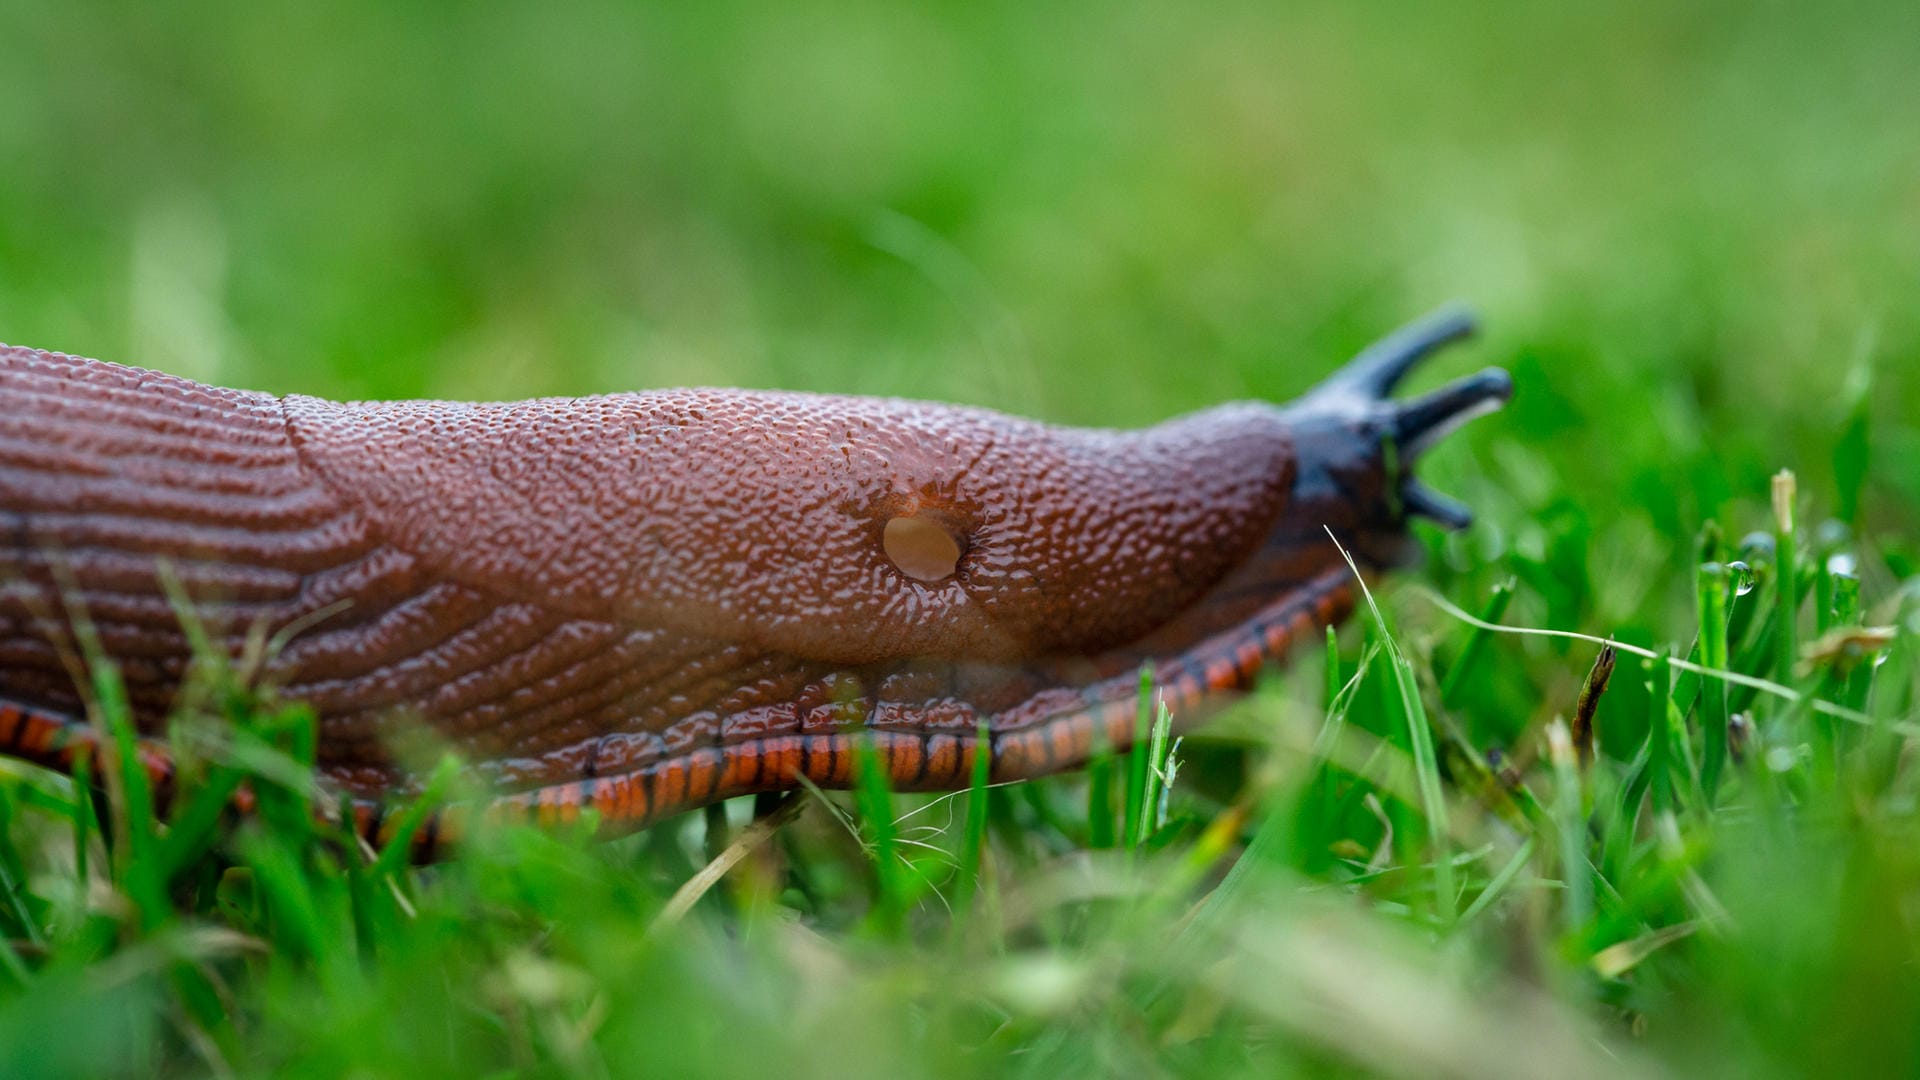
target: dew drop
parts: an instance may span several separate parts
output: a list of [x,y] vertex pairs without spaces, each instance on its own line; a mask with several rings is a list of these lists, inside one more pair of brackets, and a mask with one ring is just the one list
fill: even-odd
[[942,522],[923,516],[902,516],[887,520],[883,533],[883,546],[888,557],[903,574],[920,581],[937,582],[952,576],[963,553],[962,541]]
[[1751,592],[1755,586],[1756,576],[1749,565],[1743,561],[1734,561],[1727,564],[1727,570],[1732,576],[1736,596],[1744,596]]
[[1832,555],[1827,561],[1826,566],[1828,574],[1836,576],[1855,577],[1857,573],[1857,562],[1855,556],[1850,553],[1843,552]]

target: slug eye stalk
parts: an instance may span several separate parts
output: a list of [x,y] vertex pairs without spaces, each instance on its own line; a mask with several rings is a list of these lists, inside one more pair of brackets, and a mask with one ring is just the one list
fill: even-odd
[[[1513,395],[1511,376],[1502,369],[1485,369],[1400,406],[1393,415],[1393,436],[1405,466],[1409,466],[1431,447],[1474,418],[1496,411]],[[1422,484],[1409,472],[1404,472],[1399,492],[1406,512],[1426,517],[1448,528],[1463,529],[1472,523],[1471,511],[1463,504]]]
[[1471,337],[1477,330],[1476,320],[1468,310],[1457,304],[1444,307],[1403,327],[1370,346],[1311,390],[1302,398],[1302,404],[1346,398],[1366,405],[1388,397],[1412,370],[1424,359],[1448,344]]
[[1407,515],[1424,516],[1449,529],[1465,528],[1473,519],[1467,506],[1418,482],[1411,467],[1436,444],[1470,420],[1496,410],[1513,395],[1512,377],[1502,369],[1488,368],[1409,401],[1395,401],[1389,396],[1421,362],[1448,344],[1470,337],[1476,329],[1474,318],[1463,307],[1448,306],[1401,329],[1366,349],[1287,410],[1301,427],[1302,480],[1296,489],[1303,500],[1324,497],[1329,491],[1350,497],[1378,487],[1384,504],[1379,527],[1390,527]]

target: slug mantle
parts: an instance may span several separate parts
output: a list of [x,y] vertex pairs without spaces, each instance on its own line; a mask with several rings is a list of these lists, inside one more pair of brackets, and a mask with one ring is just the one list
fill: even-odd
[[85,613],[122,673],[157,781],[168,779],[163,732],[193,653],[162,579],[176,579],[215,646],[239,657],[252,635],[284,638],[262,673],[283,697],[311,702],[319,717],[319,765],[369,836],[382,836],[384,807],[417,788],[425,748],[451,746],[497,795],[488,804],[447,807],[420,841],[427,856],[478,812],[562,822],[593,808],[609,834],[734,794],[850,782],[852,740],[869,737],[897,788],[964,788],[980,752],[1000,781],[1073,767],[1102,743],[1127,746],[1140,667],[1147,663],[1182,723],[1351,609],[1351,580],[1326,530],[1376,569],[1401,560],[1411,515],[1461,528],[1467,510],[1413,479],[1416,461],[1457,425],[1507,400],[1509,376],[1491,368],[1409,402],[1389,395],[1421,358],[1472,329],[1465,315],[1445,312],[1388,337],[1290,406],[1236,402],[1130,432],[1053,426],[985,410],[889,399],[708,389],[482,404],[429,401],[339,403],[215,388],[158,373],[52,353],[0,346],[0,753],[64,767],[92,747],[70,613]]

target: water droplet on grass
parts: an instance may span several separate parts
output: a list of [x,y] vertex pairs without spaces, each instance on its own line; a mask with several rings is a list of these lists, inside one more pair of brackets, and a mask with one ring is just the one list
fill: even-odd
[[1752,591],[1756,583],[1756,576],[1749,564],[1743,561],[1734,561],[1727,564],[1727,569],[1734,584],[1734,596],[1744,596]]

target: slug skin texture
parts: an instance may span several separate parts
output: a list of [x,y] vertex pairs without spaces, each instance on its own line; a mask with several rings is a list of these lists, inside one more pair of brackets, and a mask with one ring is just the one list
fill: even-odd
[[425,401],[341,403],[213,388],[163,374],[52,353],[0,346],[0,751],[62,768],[92,747],[74,619],[84,617],[122,673],[150,771],[165,784],[164,726],[193,653],[165,580],[176,581],[212,643],[237,658],[262,635],[280,642],[260,678],[319,714],[319,765],[368,835],[381,836],[383,808],[418,789],[417,760],[428,746],[454,749],[495,798],[446,808],[423,834],[427,848],[455,839],[473,813],[565,822],[591,806],[610,835],[733,794],[850,782],[853,739],[869,736],[898,789],[964,788],[980,752],[1001,781],[1074,767],[1100,742],[1126,747],[1143,663],[1183,723],[1351,609],[1351,575],[1327,531],[1373,569],[1400,559],[1410,513],[1461,526],[1465,511],[1411,479],[1412,461],[1450,428],[1509,396],[1506,374],[1491,369],[1407,403],[1387,396],[1419,358],[1470,329],[1463,315],[1443,314],[1390,337],[1294,404],[1231,403],[1131,432],[1053,426],[981,409],[863,397],[699,389],[484,404]]

